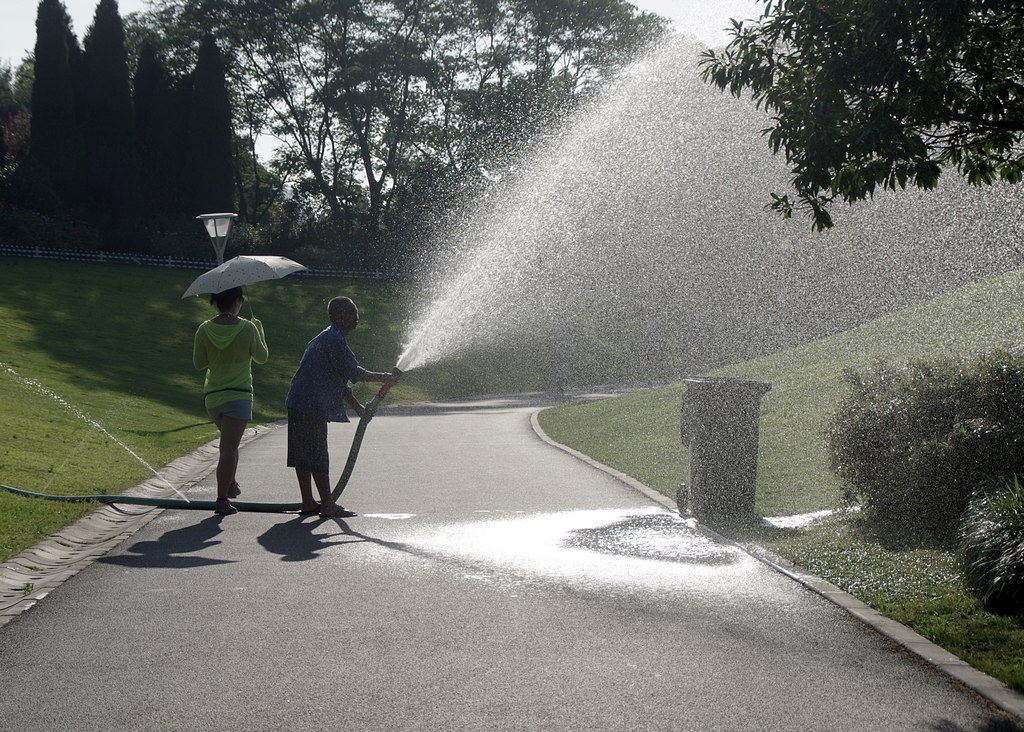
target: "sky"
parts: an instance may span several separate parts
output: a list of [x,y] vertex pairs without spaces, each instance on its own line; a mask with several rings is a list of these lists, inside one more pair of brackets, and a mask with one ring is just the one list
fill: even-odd
[[[762,5],[759,0],[632,0],[633,4],[642,10],[655,12],[672,19],[677,29],[690,33],[706,44],[712,46],[722,45],[729,39],[724,29],[728,27],[730,18],[746,19],[759,16]],[[34,0],[0,0],[0,62],[17,66],[25,55],[31,52],[35,41],[35,19],[38,2]],[[72,20],[73,29],[81,41],[92,20],[98,0],[63,0]],[[147,0],[119,0],[119,9],[122,15],[146,9]]]

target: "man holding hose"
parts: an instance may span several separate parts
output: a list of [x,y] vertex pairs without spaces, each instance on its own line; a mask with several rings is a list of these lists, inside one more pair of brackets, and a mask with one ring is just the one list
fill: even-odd
[[[349,297],[334,297],[328,304],[329,325],[308,343],[291,383],[286,402],[288,413],[288,446],[287,465],[295,469],[302,501],[301,513],[305,515],[318,514],[327,518],[348,517],[357,515],[334,502],[329,478],[328,421],[349,422],[344,405],[348,404],[361,418],[364,414],[364,407],[353,394],[350,383],[361,381],[386,382],[395,377],[389,372],[372,372],[361,368],[345,337],[358,326],[358,308]],[[312,483],[316,486],[321,501],[317,504],[312,493]]]

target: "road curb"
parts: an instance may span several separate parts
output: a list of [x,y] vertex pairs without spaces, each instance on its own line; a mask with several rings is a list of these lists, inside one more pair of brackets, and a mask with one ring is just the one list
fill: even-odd
[[[976,669],[955,655],[935,644],[906,626],[885,616],[865,603],[830,582],[807,572],[760,546],[740,543],[723,536],[703,525],[699,525],[701,531],[723,543],[737,547],[754,558],[835,604],[882,635],[985,699],[993,706],[1024,723],[1024,696],[1010,688],[997,679]],[[538,418],[542,408],[531,413],[531,424],[538,437],[548,444],[560,449],[637,490],[655,502],[678,513],[676,502],[625,474],[550,438],[541,428]]]

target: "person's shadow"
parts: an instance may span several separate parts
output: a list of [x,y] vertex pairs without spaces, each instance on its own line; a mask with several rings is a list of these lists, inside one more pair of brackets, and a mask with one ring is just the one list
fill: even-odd
[[[295,562],[315,559],[320,551],[336,545],[366,541],[345,531],[338,534],[313,534],[305,525],[307,517],[297,516],[294,520],[274,525],[258,538],[258,543],[269,552],[280,555],[281,561]],[[339,541],[330,540],[339,536],[348,537]],[[318,518],[314,521],[324,521]]]
[[221,523],[223,516],[216,515],[205,518],[198,523],[165,532],[155,541],[141,541],[129,546],[123,554],[98,558],[100,562],[130,567],[171,568],[186,568],[231,563],[231,560],[217,559],[209,557],[190,555],[221,543],[214,538],[221,532]]

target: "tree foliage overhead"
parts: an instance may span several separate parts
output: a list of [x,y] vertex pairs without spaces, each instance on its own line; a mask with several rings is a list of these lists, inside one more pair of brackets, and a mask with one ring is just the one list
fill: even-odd
[[767,138],[774,153],[784,152],[798,201],[774,193],[771,207],[787,217],[797,208],[808,210],[818,230],[832,226],[830,206],[836,199],[850,203],[871,197],[876,189],[935,188],[944,167],[953,166],[974,185],[988,185],[1000,179],[1019,184],[1024,176],[1024,0],[765,0],[765,9],[758,21],[734,22],[732,40],[723,51],[707,51],[702,60],[704,80],[738,96],[746,90],[772,116]]
[[[90,238],[104,230],[122,246],[146,249],[198,213],[215,209],[238,210],[253,242],[260,238],[285,254],[300,248],[345,256],[350,266],[398,266],[466,196],[473,196],[502,176],[532,143],[593,94],[626,62],[667,29],[667,20],[638,10],[627,0],[150,0],[145,11],[120,18],[116,0],[98,0],[94,21],[80,49],[62,0],[40,0],[36,54],[17,78],[32,88],[31,108],[9,115],[7,95],[0,98],[7,165],[1,172],[0,200],[16,207],[85,224]],[[9,72],[0,75],[3,91],[13,88]],[[275,150],[271,160],[260,160],[270,139]]]

